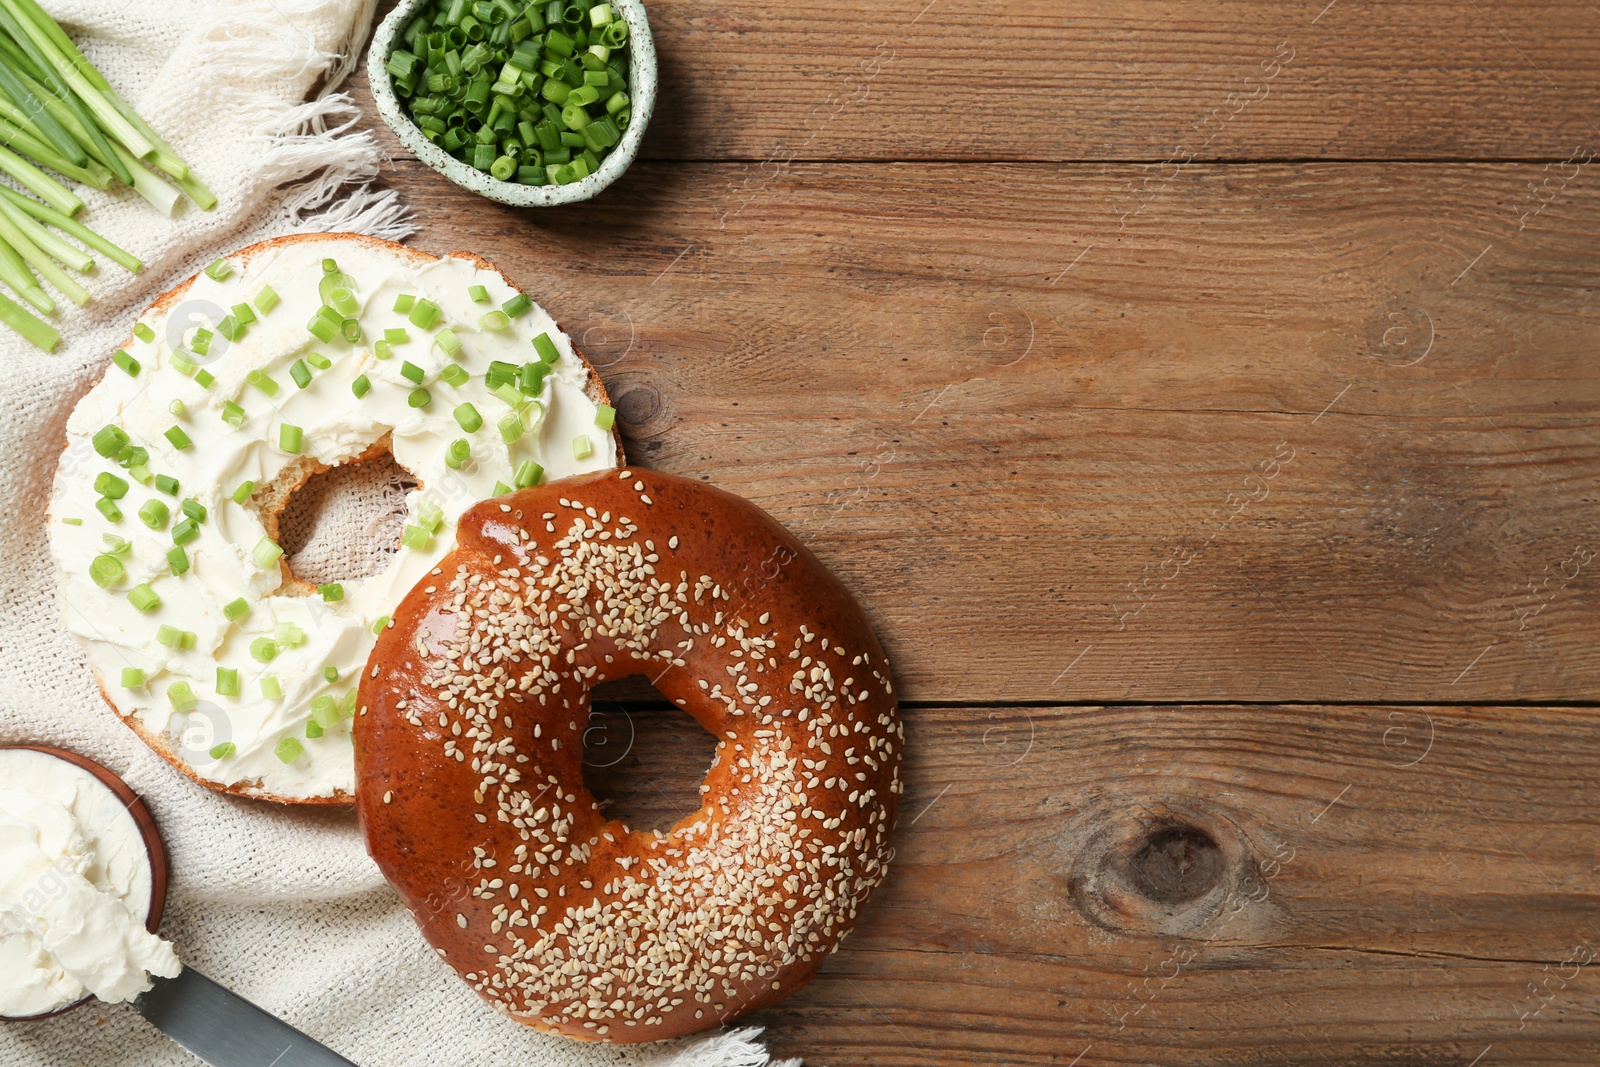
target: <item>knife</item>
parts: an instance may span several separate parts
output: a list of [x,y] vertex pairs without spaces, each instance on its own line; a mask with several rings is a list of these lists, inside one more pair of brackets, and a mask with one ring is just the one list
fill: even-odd
[[213,1067],[352,1067],[356,1065],[190,967],[185,967],[176,978],[155,977],[153,987],[132,1002],[131,1007],[175,1042]]

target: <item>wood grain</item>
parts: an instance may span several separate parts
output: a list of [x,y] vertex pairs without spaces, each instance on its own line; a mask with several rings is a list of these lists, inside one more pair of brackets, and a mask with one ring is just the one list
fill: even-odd
[[847,159],[935,160],[1400,159],[1564,158],[1576,144],[1600,142],[1592,89],[1600,79],[1600,8],[1580,0],[1388,4],[1349,0],[1225,0],[1206,4],[1096,0],[1072,4],[1015,0],[868,0],[864,3],[652,0],[648,7],[664,80],[659,110],[643,150],[648,158],[684,160]]
[[1589,164],[1535,214],[1522,197],[1540,165],[1190,165],[1159,188],[1130,192],[1138,167],[794,164],[766,177],[755,166],[638,165],[608,197],[570,209],[525,214],[487,204],[402,161],[390,179],[418,211],[420,248],[481,251],[534,293],[595,358],[617,402],[630,454],[650,466],[709,479],[757,501],[818,549],[872,612],[910,701],[1566,701],[1600,695],[1599,537],[1592,511],[1600,459],[1595,289],[1600,280],[1600,187]]
[[[714,481],[755,500],[806,539],[861,597],[893,658],[908,711],[908,780],[897,867],[852,938],[806,990],[756,1017],[776,1053],[836,1065],[1475,1065],[1600,1063],[1600,804],[1589,785],[1600,771],[1600,532],[1594,509],[1600,472],[1600,191],[1593,89],[1600,69],[1600,7],[1571,0],[1265,3],[793,2],[650,0],[665,88],[639,164],[601,199],[564,210],[514,212],[455,189],[400,151],[385,177],[418,212],[420,248],[483,252],[528,287],[600,364],[637,462]],[[613,690],[590,729],[590,786],[635,826],[667,826],[694,807],[711,739],[638,685]]]
[[[775,1051],[818,1063],[922,1066],[952,1064],[1119,1064],[1466,1064],[1492,1044],[1486,1063],[1592,1063],[1600,1053],[1600,906],[1594,872],[1600,860],[1600,803],[1590,785],[1600,772],[1600,719],[1592,708],[1179,707],[921,708],[908,716],[908,784],[895,867],[852,936],[808,988],[750,1021],[768,1026]],[[590,781],[647,825],[669,825],[707,766],[703,732],[675,711],[632,711],[627,727],[611,709],[611,733],[632,732],[633,751]],[[1139,857],[1149,840],[1180,833],[1200,842],[1187,856]]]

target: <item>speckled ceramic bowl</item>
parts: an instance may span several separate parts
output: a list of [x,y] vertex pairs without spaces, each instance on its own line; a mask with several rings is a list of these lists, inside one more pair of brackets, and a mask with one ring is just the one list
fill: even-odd
[[563,186],[531,186],[501,181],[458,160],[430,141],[408,116],[396,96],[386,64],[404,28],[419,9],[435,0],[402,0],[375,31],[369,52],[368,71],[375,104],[382,119],[417,157],[457,185],[499,202],[515,206],[552,206],[590,199],[615,181],[634,160],[654,108],[657,78],[657,58],[642,0],[608,0],[615,12],[629,23],[629,59],[628,86],[632,115],[629,127],[595,174]]

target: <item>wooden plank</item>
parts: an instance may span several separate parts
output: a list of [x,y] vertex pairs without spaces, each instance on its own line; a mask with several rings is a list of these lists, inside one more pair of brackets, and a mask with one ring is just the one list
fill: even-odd
[[943,159],[948,160],[1405,159],[1565,158],[1576,144],[1598,144],[1592,89],[1600,79],[1600,8],[1583,0],[1386,4],[1347,0],[1224,0],[1202,5],[1111,0],[1066,4],[1014,0],[866,2],[731,0],[711,6],[686,0],[652,0],[648,8],[663,70],[660,109],[644,149],[648,157],[676,159]]
[[1526,188],[1544,172],[1536,165],[1191,166],[1148,188],[1136,166],[791,165],[772,175],[737,165],[640,165],[603,198],[567,209],[522,213],[483,202],[403,160],[391,179],[418,212],[420,248],[481,251],[531,290],[591,350],[617,400],[629,449],[638,462],[714,481],[757,501],[806,538],[861,596],[892,655],[906,699],[917,701],[1558,701],[1600,698],[1598,534],[1592,511],[1600,454],[1595,288],[1600,282],[1600,189],[1588,167],[1534,201]]
[[[1271,1064],[1576,1064],[1600,1057],[1600,905],[1594,874],[1600,855],[1600,711],[1526,707],[1223,707],[923,708],[908,714],[908,786],[892,876],[867,907],[862,923],[809,987],[750,1021],[768,1026],[775,1053],[843,1067],[993,1063],[1017,1065]],[[590,782],[645,825],[668,825],[689,801],[709,759],[710,739],[681,713],[609,711],[611,736],[632,735],[633,749]]]

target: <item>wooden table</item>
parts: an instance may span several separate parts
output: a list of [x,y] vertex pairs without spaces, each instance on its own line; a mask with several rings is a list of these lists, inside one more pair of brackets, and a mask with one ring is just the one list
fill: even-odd
[[[592,354],[615,396],[632,461],[715,482],[756,501],[801,535],[857,591],[895,662],[908,722],[908,785],[895,868],[852,937],[809,987],[758,1017],[777,1052],[821,1064],[1592,1064],[1600,1061],[1600,653],[1600,366],[1600,8],[1581,0],[1143,2],[653,0],[664,93],[640,163],[607,195],[571,209],[512,211],[457,190],[399,150],[387,178],[417,212],[420,248],[483,252],[533,292]],[[691,807],[711,746],[676,712],[632,705],[633,748],[594,784],[637,823],[665,825]]]

